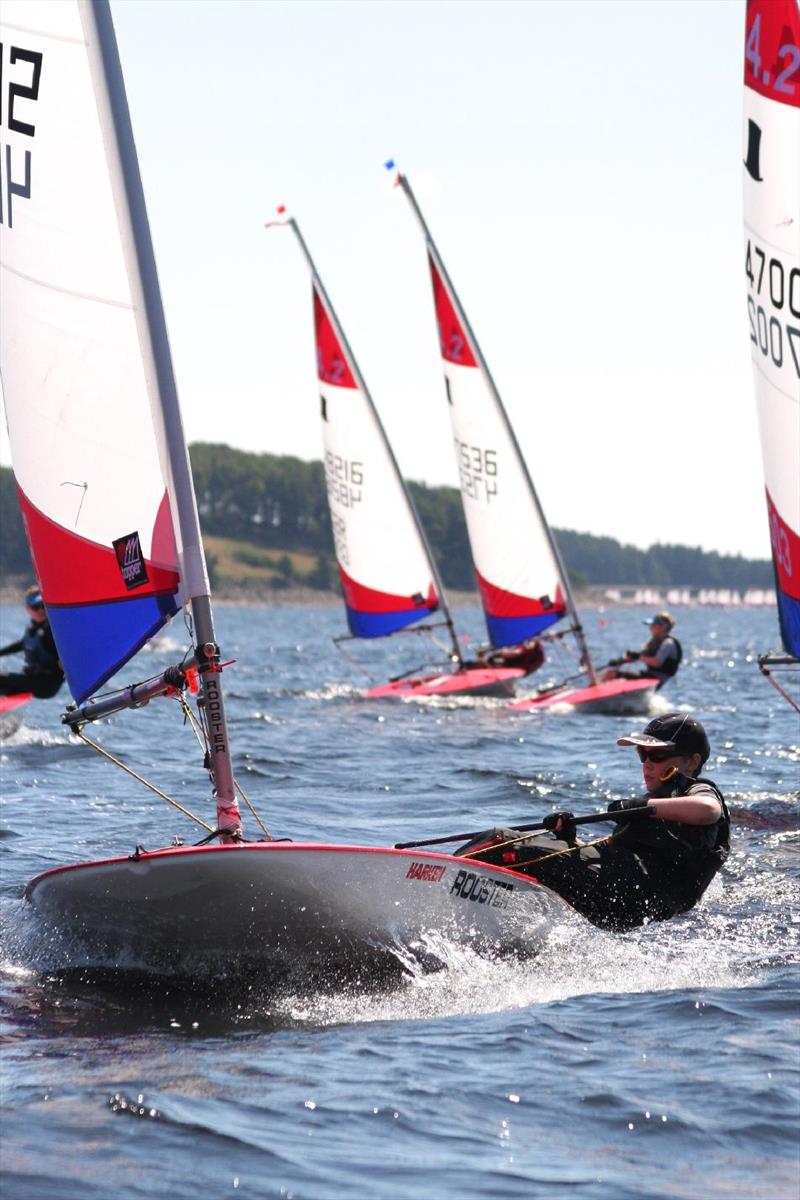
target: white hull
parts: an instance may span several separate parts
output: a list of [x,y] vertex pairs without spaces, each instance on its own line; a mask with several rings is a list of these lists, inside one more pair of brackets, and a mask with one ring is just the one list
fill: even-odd
[[324,973],[392,967],[415,958],[424,965],[446,946],[468,947],[483,955],[537,953],[552,922],[568,910],[562,900],[536,882],[511,871],[432,852],[277,842],[176,849],[52,870],[31,881],[25,894],[58,944],[57,966],[63,969],[112,966],[182,976],[256,971],[279,975],[300,971]]

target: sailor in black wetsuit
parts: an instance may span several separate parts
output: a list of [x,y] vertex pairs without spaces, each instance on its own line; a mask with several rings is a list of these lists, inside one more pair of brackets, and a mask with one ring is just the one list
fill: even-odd
[[32,587],[27,590],[25,598],[27,610],[30,619],[22,638],[0,649],[0,656],[16,653],[24,653],[24,669],[20,672],[0,673],[0,695],[16,695],[30,692],[39,700],[55,696],[64,681],[64,676],[40,591],[38,587]]
[[[618,745],[635,746],[642,762],[646,797],[612,802],[608,810],[618,813],[616,830],[610,836],[585,844],[576,841],[572,812],[550,814],[542,824],[556,834],[556,841],[546,835],[528,836],[513,830],[494,830],[478,836],[456,853],[532,875],[553,890],[597,926],[617,931],[628,930],[652,920],[662,920],[693,908],[724,861],[729,851],[729,818],[724,799],[716,784],[698,774],[711,753],[707,736],[701,723],[686,713],[669,713],[650,722],[642,733],[620,739]],[[631,809],[647,806],[642,814],[629,814]]]

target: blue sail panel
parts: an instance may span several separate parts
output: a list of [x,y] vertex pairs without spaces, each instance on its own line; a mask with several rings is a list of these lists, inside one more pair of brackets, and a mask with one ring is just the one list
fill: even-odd
[[48,615],[70,690],[76,702],[81,703],[100,687],[179,610],[173,593],[101,604],[70,606],[48,605]]

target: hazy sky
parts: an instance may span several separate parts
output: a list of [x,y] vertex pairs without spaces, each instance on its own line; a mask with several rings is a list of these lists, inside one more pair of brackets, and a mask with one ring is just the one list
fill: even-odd
[[405,475],[432,483],[457,483],[423,242],[407,203],[381,165],[392,156],[412,182],[508,409],[551,524],[610,536],[639,545],[665,540],[767,558],[769,549],[747,329],[741,207],[743,0],[559,0],[449,0],[111,0],[189,440],[220,440],[245,449],[319,458],[320,444],[309,275],[289,231],[262,228],[280,203],[296,215],[371,390]]

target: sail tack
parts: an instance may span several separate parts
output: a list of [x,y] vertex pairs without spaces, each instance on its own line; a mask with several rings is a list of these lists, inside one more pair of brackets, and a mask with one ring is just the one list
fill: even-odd
[[430,616],[440,605],[432,565],[374,406],[346,349],[344,339],[316,276],[313,277],[313,299],[326,483],[336,553],[350,631],[356,637],[370,638],[389,634]]
[[747,286],[747,308],[781,635],[786,652],[800,658],[800,10],[797,0],[747,0],[744,65],[744,261]]
[[180,607],[181,547],[172,505],[172,485],[154,361],[128,203],[93,9],[87,3],[5,0],[2,6],[2,71],[4,102],[0,227],[0,365],[14,472],[37,575],[72,694],[81,702],[124,664]]

